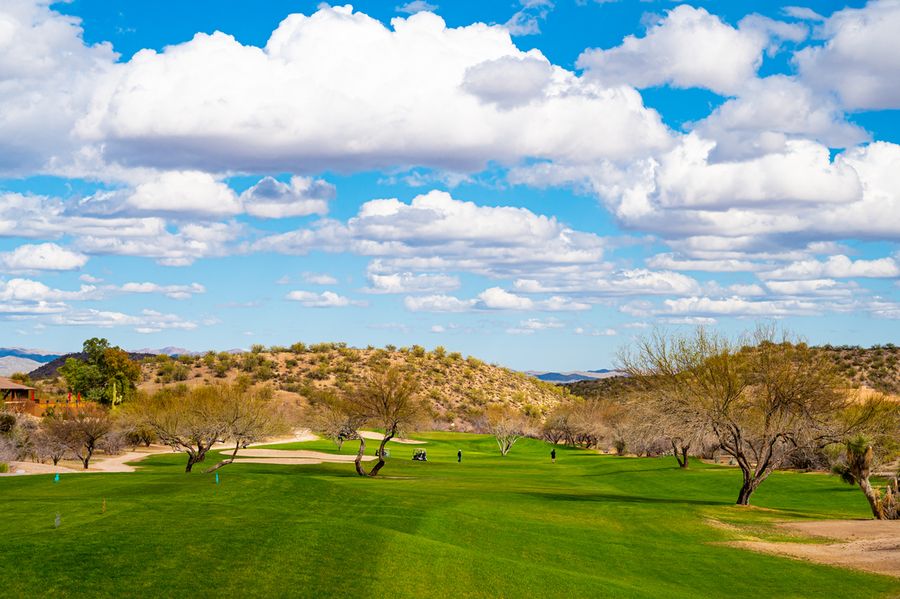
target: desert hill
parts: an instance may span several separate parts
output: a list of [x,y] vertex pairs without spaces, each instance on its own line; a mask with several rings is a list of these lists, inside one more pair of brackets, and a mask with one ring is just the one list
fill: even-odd
[[[508,404],[521,408],[526,414],[541,416],[569,394],[566,389],[513,370],[486,363],[474,357],[447,352],[441,346],[430,352],[419,346],[408,348],[353,348],[341,343],[321,343],[313,345],[296,344],[290,348],[254,346],[251,351],[238,354],[208,352],[202,355],[182,355],[174,358],[164,354],[142,357],[142,379],[138,389],[151,392],[166,386],[185,384],[191,386],[221,381],[230,382],[241,376],[249,377],[254,382],[272,384],[280,396],[306,398],[323,391],[338,391],[361,381],[372,368],[387,364],[414,369],[419,378],[422,395],[428,399],[435,417],[442,422],[451,423],[458,429],[475,419],[491,404]],[[49,392],[62,392],[61,381],[44,382],[44,389]]]
[[896,395],[900,393],[900,348],[892,344],[878,345],[868,348],[863,348],[856,346],[834,346],[828,345],[817,347],[819,351],[826,352],[834,362],[840,374],[846,378],[853,387],[868,387],[882,392]]
[[[888,343],[888,345],[863,348],[856,346],[820,346],[813,349],[825,353],[833,362],[839,374],[846,379],[850,388],[867,388],[894,396],[900,395],[900,348]],[[627,377],[611,377],[602,379],[576,381],[563,385],[573,394],[588,398],[595,398],[619,393],[628,389],[629,383]]]

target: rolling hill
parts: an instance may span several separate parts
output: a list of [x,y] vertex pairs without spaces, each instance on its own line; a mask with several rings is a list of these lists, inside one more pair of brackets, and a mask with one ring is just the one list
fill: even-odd
[[568,394],[567,390],[519,372],[438,348],[430,352],[416,345],[411,348],[361,349],[338,343],[323,343],[307,347],[297,344],[292,351],[282,348],[238,354],[208,352],[202,356],[180,356],[176,359],[163,355],[143,359],[143,380],[139,387],[150,392],[166,385],[181,384],[193,385],[219,381],[229,381],[243,375],[255,381],[271,383],[281,395],[308,397],[318,392],[343,389],[364,379],[372,368],[386,364],[409,367],[418,374],[422,394],[428,399],[435,417],[462,429],[492,404],[508,404],[521,408],[525,413],[537,416],[546,412]]

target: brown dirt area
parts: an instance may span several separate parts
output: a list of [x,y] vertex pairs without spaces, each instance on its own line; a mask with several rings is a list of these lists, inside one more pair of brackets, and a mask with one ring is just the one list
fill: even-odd
[[836,566],[856,569],[900,578],[900,521],[856,520],[834,520],[828,521],[785,522],[776,525],[789,532],[841,541],[834,543],[802,543],[747,540],[727,543],[732,546]]

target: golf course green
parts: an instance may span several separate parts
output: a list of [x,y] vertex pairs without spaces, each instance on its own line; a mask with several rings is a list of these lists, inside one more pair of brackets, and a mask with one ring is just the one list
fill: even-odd
[[[870,517],[863,494],[829,475],[777,472],[759,488],[749,509],[733,505],[741,481],[738,469],[693,462],[689,470],[680,470],[672,458],[622,458],[559,446],[555,465],[549,461],[550,444],[523,439],[503,458],[491,436],[446,433],[417,434],[425,446],[390,443],[391,456],[378,479],[357,477],[351,464],[289,465],[234,463],[213,474],[185,474],[183,454],[153,456],[141,462],[136,473],[62,475],[57,483],[51,475],[0,478],[0,563],[4,564],[0,592],[3,597],[343,596],[410,597],[663,597],[667,599],[706,597],[900,597],[899,579],[752,552],[725,545],[749,529],[760,538],[785,538],[771,526],[774,521]],[[327,440],[270,447],[337,452]],[[427,448],[428,463],[410,460],[416,447]],[[347,442],[342,453],[356,452],[356,444]]]

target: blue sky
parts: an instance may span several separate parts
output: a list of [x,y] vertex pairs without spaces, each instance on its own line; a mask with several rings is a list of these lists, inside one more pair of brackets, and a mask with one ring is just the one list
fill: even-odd
[[587,369],[612,365],[618,349],[649,328],[712,325],[734,334],[773,319],[815,343],[858,344],[897,342],[900,318],[900,191],[895,184],[900,154],[900,1],[779,3],[591,1],[361,2],[348,6],[293,2],[75,0],[65,3],[11,0],[0,6],[0,331],[4,344],[66,351],[97,334],[130,349],[173,345],[198,350],[337,340],[356,345],[438,345],[520,369]]

